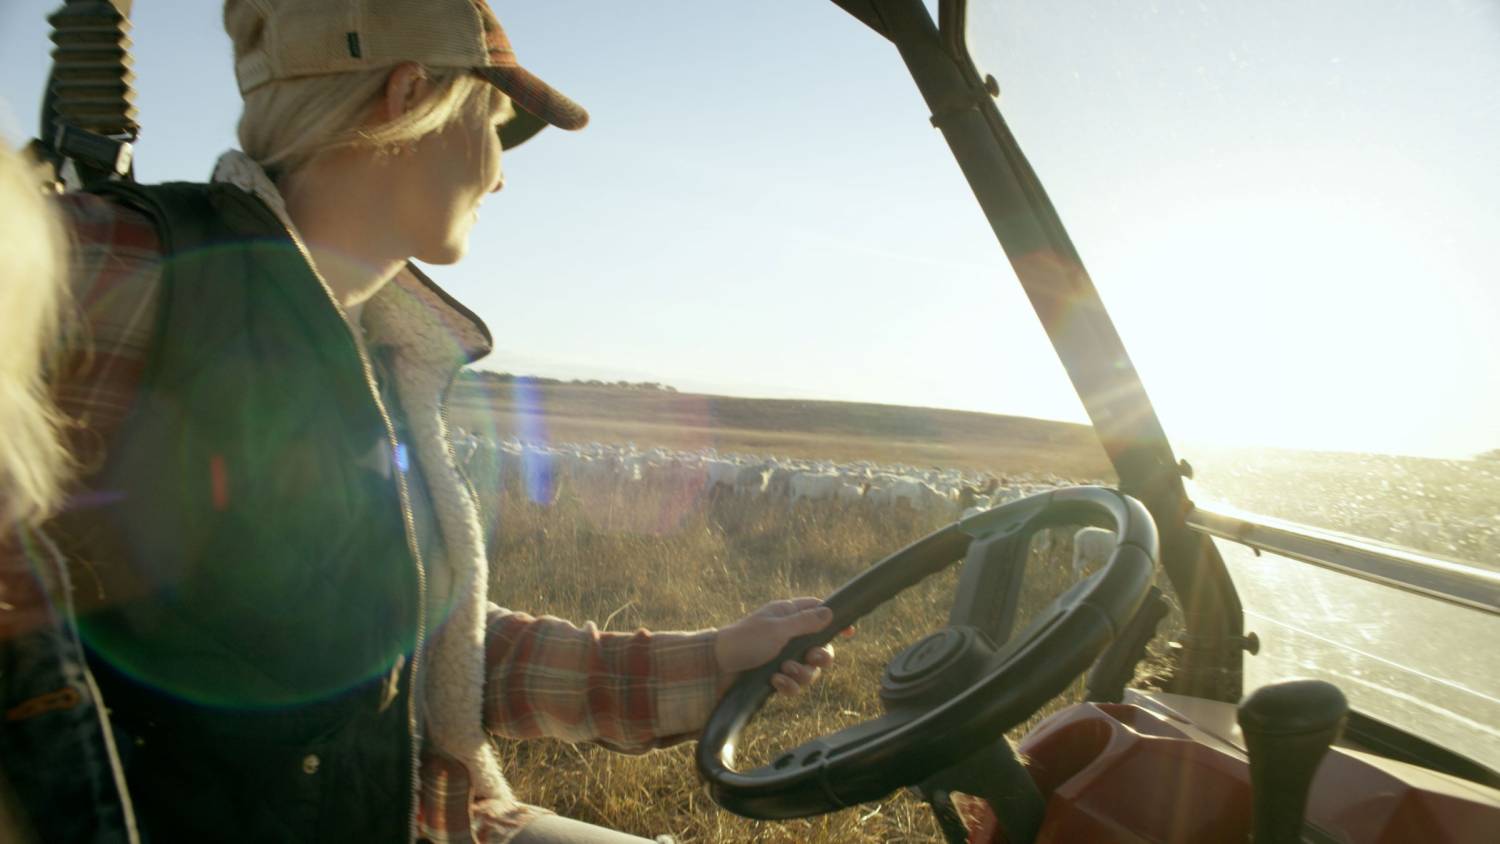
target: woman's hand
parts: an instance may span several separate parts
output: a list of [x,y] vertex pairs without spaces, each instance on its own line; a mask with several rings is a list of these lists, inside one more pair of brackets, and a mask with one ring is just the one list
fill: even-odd
[[[777,656],[791,639],[822,630],[832,621],[832,611],[822,605],[822,600],[813,596],[772,601],[732,624],[719,629],[715,644],[715,653],[721,673],[718,689],[720,696],[731,686],[741,672],[761,666]],[[834,656],[831,644],[808,649],[801,662],[786,660],[771,678],[771,684],[780,694],[793,695],[814,682],[822,669],[830,666]],[[843,634],[852,634],[852,627]]]

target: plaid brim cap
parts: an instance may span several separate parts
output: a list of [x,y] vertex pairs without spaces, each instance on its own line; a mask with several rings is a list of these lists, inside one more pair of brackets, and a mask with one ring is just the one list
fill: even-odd
[[515,116],[502,125],[500,132],[503,148],[514,148],[534,135],[548,124],[567,130],[578,130],[587,125],[589,117],[585,109],[518,64],[514,51],[503,29],[484,0],[472,0],[481,18],[488,62],[486,66],[475,68],[476,72],[512,99],[516,109]]
[[504,146],[514,148],[547,125],[576,131],[588,123],[587,111],[519,65],[508,38],[485,0],[247,0],[236,14],[258,16],[258,26],[226,26],[232,34],[254,33],[252,42],[235,44],[237,82],[243,95],[276,80],[387,68],[408,60],[437,68],[464,68],[473,70],[513,100],[517,115],[502,126],[500,133]]
[[578,130],[587,125],[589,117],[585,109],[523,68],[507,68],[492,66],[475,69],[479,74],[509,96],[516,107],[515,114],[500,127],[502,146],[507,149],[514,148],[549,125],[569,130]]

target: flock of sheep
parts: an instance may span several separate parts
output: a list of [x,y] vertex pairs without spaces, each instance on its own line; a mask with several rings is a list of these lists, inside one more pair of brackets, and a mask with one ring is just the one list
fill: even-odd
[[794,504],[806,501],[862,501],[878,505],[958,515],[981,510],[1072,482],[1053,476],[1002,476],[950,468],[921,468],[861,461],[840,464],[831,461],[721,453],[709,447],[695,452],[657,447],[642,451],[631,444],[532,443],[509,438],[498,442],[458,428],[453,434],[455,457],[472,477],[480,466],[482,474],[496,473],[509,462],[531,476],[543,478],[554,492],[556,479],[623,484],[656,480],[698,481],[706,494],[780,498]]
[[[564,481],[598,487],[649,483],[676,484],[699,488],[705,495],[779,499],[794,507],[805,502],[833,501],[903,508],[959,519],[1046,490],[1075,483],[1055,476],[1002,476],[950,468],[927,468],[860,461],[841,464],[831,461],[721,453],[716,450],[682,451],[659,447],[642,450],[631,444],[532,443],[512,438],[498,441],[458,428],[453,433],[454,456],[470,477],[484,486],[512,473],[520,473],[533,500],[550,502]],[[1079,572],[1106,557],[1113,546],[1113,533],[1085,527],[1074,538],[1074,569]]]

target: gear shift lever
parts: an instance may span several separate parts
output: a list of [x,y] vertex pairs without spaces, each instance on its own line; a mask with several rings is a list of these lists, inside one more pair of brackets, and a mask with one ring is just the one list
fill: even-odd
[[1317,768],[1343,726],[1348,707],[1344,695],[1332,684],[1316,680],[1297,680],[1261,687],[1240,703],[1237,718],[1246,742],[1251,774],[1254,844],[1300,844],[1309,787]]

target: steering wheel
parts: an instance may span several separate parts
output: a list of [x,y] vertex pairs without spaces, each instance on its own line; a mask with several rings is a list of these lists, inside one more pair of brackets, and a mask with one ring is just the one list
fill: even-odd
[[[718,703],[697,746],[696,763],[716,803],[738,815],[759,819],[785,819],[820,814],[870,801],[958,766],[984,747],[1005,746],[1003,733],[1020,724],[1087,670],[1141,605],[1152,583],[1158,559],[1158,531],[1147,509],[1134,498],[1104,487],[1078,486],[1038,494],[978,514],[934,532],[857,575],[825,600],[835,617],[823,631],[791,641],[776,659],[742,675]],[[903,649],[888,663],[880,686],[885,715],[820,737],[778,755],[770,764],[742,772],[732,769],[737,737],[773,692],[768,679],[786,659],[797,659],[906,589],[967,554],[947,627]],[[1072,586],[1038,614],[1026,631],[1009,640],[1029,539],[1037,529],[1078,523],[1112,528],[1117,540],[1109,561],[1096,573]]]

